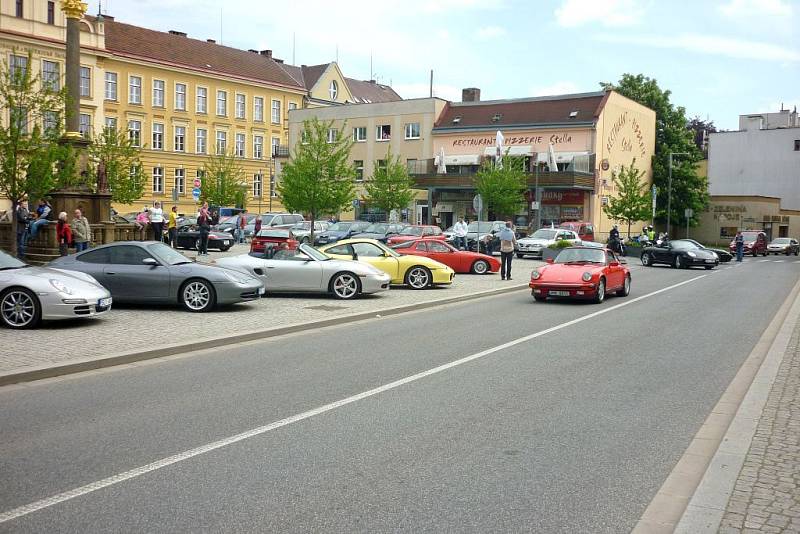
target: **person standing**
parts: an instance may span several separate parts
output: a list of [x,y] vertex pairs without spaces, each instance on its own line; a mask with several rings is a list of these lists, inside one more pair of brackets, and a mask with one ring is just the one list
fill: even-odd
[[262,226],[262,220],[260,215],[257,215],[254,222],[254,232],[253,237],[257,236],[261,230]]
[[59,252],[61,256],[66,256],[68,253],[68,249],[73,240],[72,232],[70,226],[67,221],[67,212],[59,212],[56,228],[56,235],[59,248]]
[[239,235],[239,243],[246,243],[246,236],[245,227],[247,223],[247,210],[245,209],[240,213],[238,221]]
[[172,206],[169,216],[168,223],[168,239],[170,247],[177,248],[177,206]]
[[465,250],[467,246],[467,240],[468,226],[462,216],[454,226],[453,230],[455,237],[455,241],[456,247],[460,250]]
[[198,217],[197,222],[200,234],[200,246],[198,251],[198,255],[203,256],[207,256],[208,254],[207,250],[209,235],[211,224],[210,215],[208,209],[208,204],[207,202],[203,204]]
[[163,242],[163,235],[164,217],[160,202],[156,201],[153,205],[149,212],[149,221],[153,230],[154,240],[161,242]]
[[512,260],[516,248],[517,242],[515,234],[512,228],[512,224],[509,220],[499,234],[501,257],[501,280],[512,280],[511,274],[512,266]]
[[736,262],[743,262],[744,244],[744,238],[741,231],[737,231],[737,233],[734,240],[736,253]]
[[88,219],[82,215],[81,209],[75,209],[71,227],[73,238],[75,245],[76,252],[80,252],[87,249],[90,245],[92,236],[91,229]]
[[28,226],[31,219],[31,215],[28,209],[28,201],[23,198],[18,204],[14,212],[17,225],[16,231],[17,249],[17,257],[24,260],[26,246],[28,237]]
[[41,227],[47,225],[52,212],[52,208],[46,199],[40,199],[39,204],[36,210],[36,220],[30,224],[29,229],[30,234],[29,239],[34,239],[38,233]]

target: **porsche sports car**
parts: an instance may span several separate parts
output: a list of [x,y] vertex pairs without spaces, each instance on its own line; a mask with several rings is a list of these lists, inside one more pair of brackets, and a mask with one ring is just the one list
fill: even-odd
[[142,303],[179,303],[187,310],[193,312],[208,312],[216,306],[257,299],[263,294],[264,288],[259,280],[247,274],[213,265],[195,263],[165,244],[152,241],[122,241],[105,245],[53,260],[49,266],[70,271],[80,271],[91,275],[110,291],[115,301],[122,301]]
[[315,245],[323,245],[333,243],[339,240],[348,238],[355,234],[364,230],[372,224],[368,222],[356,220],[357,221],[341,221],[333,224],[325,231],[315,235]]
[[431,239],[418,239],[413,241],[401,243],[391,248],[401,254],[411,254],[431,258],[450,267],[457,273],[465,273],[484,274],[490,272],[497,272],[500,268],[500,261],[493,257],[484,254],[467,251],[462,251],[443,241]]
[[527,255],[535,257],[541,258],[543,253],[544,248],[554,245],[557,241],[564,240],[577,244],[581,243],[577,233],[567,229],[547,228],[540,228],[530,236],[523,238],[517,240],[517,249],[516,254],[519,259]]
[[547,264],[532,271],[529,286],[536,301],[543,301],[550,297],[564,297],[591,300],[597,303],[603,302],[607,294],[612,293],[624,297],[630,293],[631,277],[629,269],[612,251],[589,247],[578,246],[563,249],[556,258]]
[[71,319],[103,315],[110,310],[112,302],[111,293],[90,275],[78,272],[70,272],[52,268],[31,266],[13,257],[5,252],[0,251],[0,319],[5,326],[14,329],[25,329],[35,327],[43,320]]
[[401,255],[379,241],[367,239],[348,239],[320,247],[320,251],[335,259],[350,260],[356,260],[371,264],[391,276],[391,283],[397,285],[406,285],[414,289],[424,289],[437,285],[448,285],[452,283],[455,273],[450,267],[432,259],[414,255]]
[[732,261],[733,257],[731,253],[726,250],[717,248],[711,248],[706,246],[695,240],[686,238],[683,240],[690,242],[694,244],[699,248],[711,251],[715,253],[719,258],[720,263],[726,263]]
[[678,269],[683,268],[688,268],[694,266],[701,266],[707,269],[712,269],[718,265],[720,261],[719,256],[712,251],[698,246],[691,241],[683,240],[672,240],[663,243],[659,246],[655,246],[647,247],[642,250],[640,258],[642,263],[645,267],[649,267],[655,264],[666,264]]
[[362,294],[369,294],[390,289],[391,278],[388,274],[366,263],[332,259],[309,245],[303,244],[297,249],[280,250],[270,259],[265,259],[264,255],[256,252],[243,255],[218,259],[216,265],[245,272],[259,279],[264,286],[267,292],[305,292],[328,293],[336,298],[345,300],[355,298]]
[[[177,227],[176,240],[176,245],[178,248],[199,250],[200,242],[200,232],[195,218],[187,218]],[[233,245],[233,237],[228,232],[210,231],[208,241],[208,249],[217,249],[224,252],[230,249]]]
[[387,242],[390,246],[396,244],[420,238],[431,239],[435,239],[444,241],[446,237],[445,233],[438,226],[432,225],[406,225],[398,234],[389,238]]

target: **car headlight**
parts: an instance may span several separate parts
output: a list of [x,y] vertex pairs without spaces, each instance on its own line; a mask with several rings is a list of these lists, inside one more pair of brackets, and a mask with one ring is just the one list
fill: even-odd
[[532,271],[531,276],[532,279],[537,280],[541,277],[541,273],[537,270],[533,270],[535,271]]
[[712,253],[715,258],[715,259],[719,259],[719,254],[715,253],[717,252],[712,252]]
[[583,273],[582,278],[583,281],[588,282],[590,281],[592,277],[592,273],[591,273],[587,271]]
[[687,252],[688,256],[695,258],[693,257],[697,257],[696,253],[692,252],[693,251],[689,251]]
[[249,278],[242,275],[237,275],[237,273],[233,273],[228,271],[223,271],[223,273],[230,281],[235,283],[244,284],[249,283]]
[[73,295],[73,290],[64,284],[64,283],[57,279],[50,279],[49,281],[52,286],[57,290],[61,292],[69,295]]

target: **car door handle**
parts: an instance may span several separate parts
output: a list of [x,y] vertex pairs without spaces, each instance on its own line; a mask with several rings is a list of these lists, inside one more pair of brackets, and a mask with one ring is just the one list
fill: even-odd
[[268,266],[265,268],[270,269],[275,269],[275,266]]
[[112,271],[106,271],[105,274],[112,275],[116,274],[116,272]]

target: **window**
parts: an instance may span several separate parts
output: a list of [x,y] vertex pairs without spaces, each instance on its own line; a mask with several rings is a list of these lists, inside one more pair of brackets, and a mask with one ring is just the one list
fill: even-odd
[[51,25],[55,24],[55,1],[47,1],[47,23]]
[[355,127],[353,130],[353,141],[358,142],[365,142],[367,138],[367,127]]
[[56,91],[60,90],[60,67],[59,63],[51,61],[43,60],[42,63],[42,79],[43,85],[51,90]]
[[263,136],[255,135],[254,138],[253,157],[256,159],[263,159]]
[[27,70],[27,62],[28,58],[24,56],[11,55],[9,62],[9,71],[12,73],[14,80],[22,80],[26,74]]
[[243,133],[236,133],[235,138],[235,155],[238,157],[245,157],[245,149],[246,135]]
[[358,257],[383,257],[384,253],[382,249],[377,246],[370,243],[358,242],[352,244],[353,249],[355,253]]
[[152,150],[163,150],[164,125],[159,123],[154,123],[152,126]]
[[177,110],[186,111],[186,84],[180,83],[176,83],[175,88],[175,109]]
[[227,150],[227,133],[223,131],[216,131],[216,154],[218,155],[225,154]]
[[270,196],[274,198],[278,197],[278,192],[276,188],[276,179],[273,173],[270,176]]
[[336,142],[338,135],[338,129],[334,128],[329,128],[327,134],[327,142],[332,144],[332,143]]
[[183,195],[185,192],[185,169],[181,168],[176,168],[174,172],[174,188],[178,195]]
[[106,117],[105,120],[104,124],[106,129],[112,130],[116,130],[117,128],[117,118],[115,117]]
[[15,11],[16,17],[21,18],[23,17],[23,0],[16,0],[16,9]]
[[196,113],[207,113],[207,88],[203,87],[197,87],[196,102]]
[[426,243],[427,242],[421,241],[417,243],[415,247],[415,250],[423,252],[426,252],[427,248]]
[[297,109],[297,103],[294,102],[290,102],[288,105],[288,109],[289,111]]
[[235,98],[235,118],[240,119],[244,119],[246,110],[245,101],[245,95],[236,93]]
[[58,132],[59,126],[59,117],[58,113],[51,111],[45,111],[43,115],[43,126],[45,133],[53,134]]
[[376,128],[376,141],[387,141],[391,139],[391,125],[378,125]]
[[107,248],[101,248],[84,253],[76,257],[77,260],[81,262],[96,264],[110,264],[110,251],[115,247],[109,247]]
[[141,165],[133,165],[129,167],[129,177],[133,183],[138,185],[141,175]]
[[82,66],[80,69],[80,78],[79,82],[80,90],[80,97],[91,97],[91,68]]
[[105,72],[105,100],[117,101],[117,83],[118,77],[117,73],[113,72]]
[[12,122],[16,123],[18,129],[21,134],[28,134],[28,124],[29,120],[28,115],[28,109],[25,107],[16,107],[11,110],[10,114],[10,118]]
[[405,139],[420,139],[420,123],[409,123],[405,125]]
[[272,100],[271,109],[271,122],[274,124],[280,124],[281,120],[281,102],[278,100]]
[[254,175],[253,184],[253,196],[257,198],[261,198],[263,191],[263,175],[259,173]]
[[354,160],[355,176],[355,181],[363,181],[364,167],[364,160]]
[[437,241],[432,240],[427,244],[431,252],[442,253],[447,253],[451,251],[446,245],[442,243]]
[[336,81],[332,80],[330,83],[329,88],[329,92],[330,100],[336,100],[336,99],[338,95],[338,85]]
[[796,140],[794,140],[794,151],[800,151],[800,139]]
[[179,152],[185,152],[185,146],[186,126],[176,126],[174,132],[175,132],[174,139],[174,151]]
[[264,104],[264,97],[254,97],[254,121],[263,122]]
[[201,154],[207,154],[207,130],[198,128],[196,131],[196,153]]
[[301,133],[301,144],[308,144],[310,139],[310,133],[308,130],[304,129]]
[[153,90],[152,105],[155,107],[164,107],[164,96],[165,82],[162,80],[153,80]]
[[227,95],[226,91],[219,90],[217,93],[217,99],[216,114],[219,116],[226,116],[227,112]]
[[110,248],[110,263],[117,265],[136,265],[141,266],[144,259],[152,258],[145,249],[134,245],[122,245]]
[[132,145],[136,147],[141,147],[141,121],[135,120],[128,120],[128,126],[129,138],[132,142]]
[[377,159],[377,168],[380,170],[385,170],[387,166],[387,160],[383,159],[379,159],[378,161]]
[[163,180],[164,176],[162,167],[153,167],[153,178],[152,189],[153,193],[163,193],[164,189],[164,184]]
[[131,76],[129,79],[129,103],[134,104],[141,104],[141,95],[142,81],[141,77],[137,76]]

